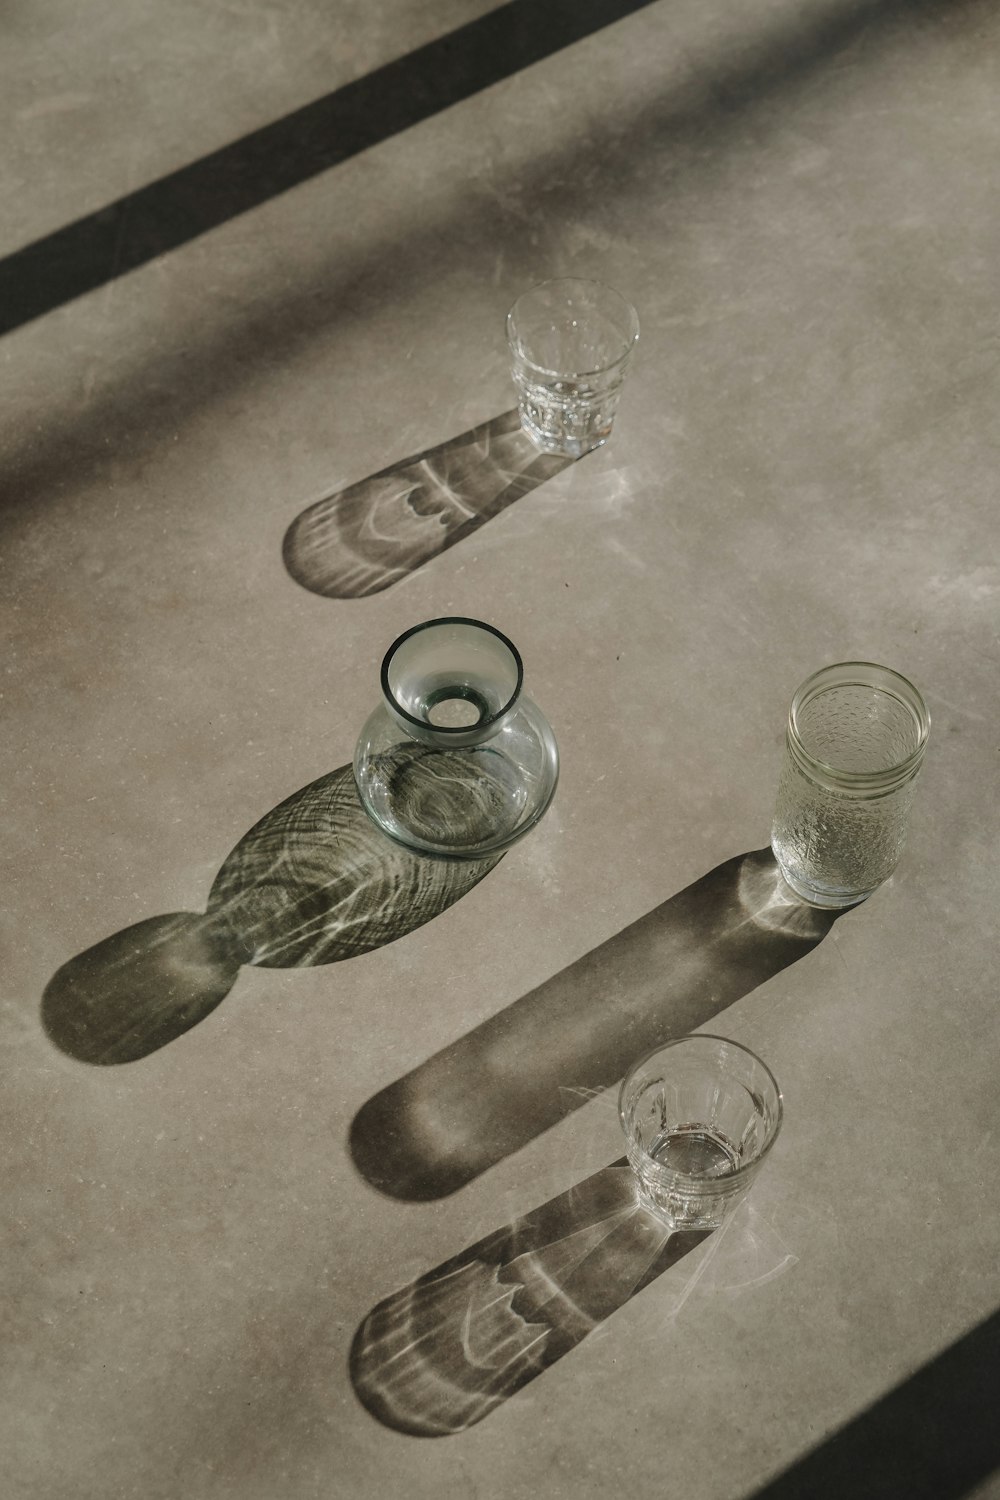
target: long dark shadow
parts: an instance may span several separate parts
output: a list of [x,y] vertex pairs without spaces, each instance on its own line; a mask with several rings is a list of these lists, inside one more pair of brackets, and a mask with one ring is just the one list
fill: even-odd
[[[42,1022],[53,1044],[78,1060],[104,1065],[136,1061],[163,1047],[205,1018],[229,994],[241,966],[306,967],[344,960],[390,943],[440,914],[481,880],[502,856],[473,861],[426,858],[394,843],[371,822],[358,800],[352,766],[344,766],[301,789],[260,820],[230,852],[213,883],[205,914],[182,912],[152,917],[107,938],[62,965],[47,986],[42,999]],[[463,788],[457,777],[448,783],[448,793],[462,800]]]
[[[437,273],[442,239],[454,225],[436,220],[400,239],[393,233],[325,267],[321,278],[254,302],[253,310],[208,335],[201,329],[198,343],[138,354],[102,392],[79,409],[50,417],[42,433],[26,431],[18,447],[9,446],[0,478],[9,513],[63,482],[69,470],[75,478],[107,469],[111,452],[119,465],[137,458],[151,443],[250,378],[261,362],[288,359],[332,322],[360,316],[382,269],[390,270],[397,297],[408,297]],[[619,171],[623,158],[632,166],[653,151],[675,153],[678,172],[702,171],[707,153],[725,146],[736,122],[781,90],[803,85],[816,70],[858,39],[890,41],[920,22],[974,25],[987,0],[851,0],[819,17],[786,16],[767,27],[733,59],[727,52],[701,60],[693,82],[641,107],[615,100],[616,131],[597,190],[614,195],[633,175]],[[544,212],[553,223],[574,212],[583,153],[577,142],[548,147],[541,140],[537,152],[519,169],[518,186],[528,212]],[[17,310],[37,279],[45,283],[42,251],[31,246],[0,264],[6,306]],[[463,236],[494,237],[500,212],[492,219],[476,198],[480,226],[461,225]],[[585,164],[592,173],[602,160],[588,145]],[[19,256],[35,267],[14,273]],[[533,26],[542,8],[534,6],[527,13]]]
[[333,598],[358,598],[381,591],[455,544],[575,460],[541,452],[522,430],[517,408],[310,504],[291,524],[284,539],[283,556],[288,574],[310,592]]
[[5,257],[0,263],[0,334],[5,333],[180,246],[653,2],[646,0],[511,0],[506,4],[206,156]]
[[708,1237],[702,1230],[672,1233],[637,1201],[631,1171],[620,1161],[484,1239],[379,1303],[357,1329],[350,1355],[350,1378],[359,1400],[383,1424],[413,1436],[444,1436],[469,1428],[571,1350],[620,1307]]
[[616,1082],[637,1057],[672,1038],[690,1032],[815,947],[831,927],[836,915],[802,904],[784,883],[769,849],[732,858],[366,1101],[351,1124],[349,1151],[362,1177],[383,1193],[403,1200],[427,1200],[450,1194],[542,1133],[591,1096]]
[[756,1492],[752,1500],[871,1500],[959,1500],[1000,1467],[1000,1310],[942,1352],[798,1462]]

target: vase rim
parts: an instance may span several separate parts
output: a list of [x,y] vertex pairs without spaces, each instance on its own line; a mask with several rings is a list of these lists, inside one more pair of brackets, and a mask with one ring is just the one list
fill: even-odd
[[[486,731],[497,728],[518,701],[523,687],[523,662],[517,647],[502,631],[484,621],[471,617],[453,615],[432,618],[412,626],[395,639],[386,652],[381,665],[380,678],[383,695],[393,714],[417,731],[432,731],[438,743],[469,743],[471,734],[478,738]],[[400,647],[412,637],[436,627],[450,625],[466,626],[495,637],[510,653],[517,673],[513,689],[506,701],[493,713],[483,717],[474,725],[443,725],[431,724],[409,712],[400,702],[390,685],[389,674],[391,664]]]

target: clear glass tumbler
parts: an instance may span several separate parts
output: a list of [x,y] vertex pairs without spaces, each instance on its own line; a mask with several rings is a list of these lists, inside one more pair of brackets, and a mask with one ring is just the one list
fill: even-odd
[[805,681],[794,694],[788,720],[785,758],[778,789],[771,843],[775,858],[788,885],[805,901],[823,908],[846,908],[865,900],[895,869],[904,845],[908,813],[929,734],[930,717],[917,687],[893,670],[870,662],[847,662],[824,668]]
[[619,1115],[626,1141],[627,1156],[637,1180],[641,1200],[675,1229],[716,1229],[745,1196],[778,1135],[783,1117],[782,1095],[773,1074],[755,1054],[735,1042],[716,1035],[699,1033],[678,1039],[640,1059],[626,1075],[619,1094]]
[[576,458],[604,443],[611,431],[625,374],[639,334],[637,311],[619,293],[598,281],[564,278],[544,282],[520,296],[507,315],[506,327],[513,380],[517,389],[522,428],[542,451]]
[[551,803],[558,779],[558,753],[552,729],[539,709],[524,695],[522,659],[511,641],[492,626],[466,617],[443,617],[413,627],[396,640],[385,655],[381,668],[382,702],[369,717],[358,740],[354,760],[355,779],[362,803],[374,822],[397,842],[422,853],[475,860],[498,854],[534,827]]

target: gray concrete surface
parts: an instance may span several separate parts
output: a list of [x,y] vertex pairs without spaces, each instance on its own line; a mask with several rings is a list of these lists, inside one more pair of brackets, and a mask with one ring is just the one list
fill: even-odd
[[[0,488],[4,494],[3,1333],[2,1451],[11,1500],[337,1500],[386,1495],[575,1500],[618,1492],[700,1500],[748,1498],[993,1315],[1000,1301],[996,1157],[1000,568],[997,561],[1000,17],[990,5],[661,0],[7,335],[0,343]],[[765,1056],[785,1088],[787,1123],[740,1220],[668,1268],[558,1361],[464,1432],[427,1442],[381,1426],[353,1395],[348,1356],[361,1320],[399,1288],[589,1178],[622,1155],[612,1091],[589,1088],[581,1067],[601,995],[559,1012],[566,1116],[446,1197],[410,1203],[376,1192],[352,1165],[347,1136],[365,1102],[735,856],[766,846],[789,695],[815,667],[857,657],[893,664],[923,688],[934,724],[905,857],[893,880],[795,961],[738,982],[696,922],[664,953],[663,996],[736,994],[710,1025]],[[553,810],[487,877],[427,925],[343,962],[292,968],[251,965],[198,922],[218,870],[247,831],[297,790],[349,762],[388,644],[411,623],[452,612],[491,620],[521,647],[528,690],[554,724],[564,765]],[[175,6],[5,6],[2,246],[6,255],[488,11],[473,3]],[[502,319],[519,290],[555,273],[604,278],[637,304],[642,339],[611,440],[382,593],[326,598],[295,583],[281,559],[284,534],[311,502],[510,408]],[[188,913],[102,949],[62,994],[167,1026],[136,1061],[95,1066],[53,1044],[42,1023],[42,998],[66,965],[137,923]],[[186,995],[216,1000],[187,1031],[176,1022]],[[976,1494],[1000,1496],[1000,1479],[981,1472]],[[518,1077],[516,1046],[492,1065]]]

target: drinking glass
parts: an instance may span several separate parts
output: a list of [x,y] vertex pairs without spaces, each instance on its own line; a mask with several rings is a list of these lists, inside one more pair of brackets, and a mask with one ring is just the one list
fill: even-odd
[[869,662],[846,662],[826,667],[804,681],[793,697],[788,720],[785,757],[779,784],[771,839],[774,856],[788,885],[804,900],[820,908],[846,908],[865,900],[895,869],[905,841],[907,818],[925,751],[931,720],[918,688],[894,670]]
[[522,426],[536,445],[545,452],[576,458],[604,443],[611,431],[625,374],[639,334],[637,311],[618,292],[600,282],[566,277],[541,283],[518,298],[507,316],[506,331]]
[[637,1180],[640,1199],[675,1229],[709,1230],[719,1227],[745,1196],[778,1135],[783,1117],[782,1095],[773,1074],[755,1054],[734,1041],[707,1032],[681,1037],[645,1056],[632,1067],[620,1087],[619,1110],[628,1159]]

